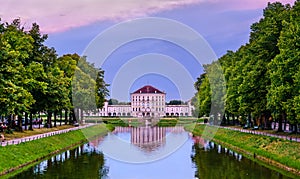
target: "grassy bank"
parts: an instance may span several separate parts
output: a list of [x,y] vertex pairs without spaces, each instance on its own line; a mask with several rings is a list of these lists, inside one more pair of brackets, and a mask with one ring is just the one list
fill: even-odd
[[[229,146],[229,148],[236,148],[240,151],[247,155],[245,157],[251,158],[255,160],[259,160],[272,165],[300,175],[300,143],[284,140],[272,137],[258,135],[254,135],[220,128],[213,137],[216,142],[220,142],[224,144]],[[214,133],[216,127],[207,126],[204,134],[203,132],[206,125],[196,125],[195,128],[191,125],[187,125],[185,130],[192,131],[194,135],[201,136],[205,138]]]
[[[131,126],[135,127],[139,126],[144,125],[143,119],[134,118],[112,117],[85,117],[85,121],[88,123],[101,123],[110,124],[114,126],[119,126],[126,127]],[[203,123],[204,121],[204,119],[199,119],[191,117],[162,117],[156,125],[160,127],[173,127],[177,125],[184,125],[194,123]]]
[[204,119],[188,118],[162,118],[157,124],[157,126],[162,127],[173,127],[177,125],[185,125],[195,123],[201,123],[205,120]]
[[87,138],[91,138],[98,135],[105,135],[108,131],[105,125],[98,125],[80,130],[74,131],[37,140],[19,144],[20,145],[12,145],[4,147],[0,147],[0,175],[13,171],[22,167],[28,165],[44,158],[48,156],[59,152],[60,151],[65,150],[73,146],[87,141]]
[[142,122],[138,120],[140,119],[134,118],[128,118],[110,117],[86,117],[85,121],[88,123],[101,123],[110,124],[114,126],[120,126],[124,127],[133,126],[138,126],[142,125]]

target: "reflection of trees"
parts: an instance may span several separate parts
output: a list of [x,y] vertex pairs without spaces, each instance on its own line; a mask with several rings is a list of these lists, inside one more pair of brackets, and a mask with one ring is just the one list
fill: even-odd
[[30,170],[24,172],[14,177],[16,178],[52,178],[105,178],[108,174],[109,170],[107,166],[103,165],[105,164],[104,155],[93,147],[89,145],[84,145],[69,151],[64,152],[47,160],[47,162],[43,162],[40,164],[34,167]]
[[196,143],[193,146],[193,152],[191,156],[191,159],[194,164],[196,168],[195,177],[198,178],[228,178],[232,179],[255,178],[283,178],[285,177],[278,173],[261,166],[254,162],[250,160],[246,159],[239,161],[235,154],[236,153],[226,149],[226,150],[220,146],[216,145],[215,146],[210,143],[209,148],[203,148],[203,146]]

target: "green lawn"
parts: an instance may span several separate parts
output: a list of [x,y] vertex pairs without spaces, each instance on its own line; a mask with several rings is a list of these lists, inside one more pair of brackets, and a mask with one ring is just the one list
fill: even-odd
[[294,169],[296,173],[300,174],[300,143],[281,139],[273,137],[264,136],[258,135],[254,135],[240,132],[226,129],[219,128],[216,133],[213,131],[216,131],[216,128],[211,126],[204,127],[207,125],[196,125],[195,128],[191,125],[187,125],[185,130],[192,131],[194,135],[206,137],[212,137],[216,140],[239,148],[243,150],[247,151],[248,155],[251,156],[256,155],[256,158],[263,157],[279,163]]
[[4,173],[11,169],[19,168],[23,165],[32,163],[48,156],[56,153],[60,151],[65,150],[72,146],[80,144],[88,140],[86,138],[91,138],[98,135],[104,135],[108,132],[108,128],[104,124],[98,125],[74,131],[53,136],[32,141],[16,145],[12,145],[3,147],[0,147],[0,174]]

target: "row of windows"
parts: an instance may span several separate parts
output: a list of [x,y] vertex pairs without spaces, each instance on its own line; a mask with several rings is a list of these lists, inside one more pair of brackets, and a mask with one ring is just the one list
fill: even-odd
[[140,97],[142,96],[133,96],[132,99],[132,101],[150,101],[150,99],[152,99],[153,102],[154,100],[157,101],[164,101],[164,98],[161,96],[154,96],[156,97],[152,96],[152,98],[150,98],[149,96],[145,97],[145,96]]
[[[156,108],[152,107],[152,112],[155,108],[157,112],[158,111],[162,111],[163,113],[164,109],[165,108]],[[141,111],[141,108],[132,108],[133,111]],[[146,109],[142,108],[143,111]]]
[[181,111],[181,112],[185,111],[189,111],[189,109],[187,108],[178,108],[172,109],[174,108],[168,109],[167,107],[167,111],[170,112],[177,111],[175,112]]
[[[107,111],[109,112],[113,111],[114,112],[126,112],[131,110],[131,108],[111,108]],[[98,112],[105,112],[105,108],[100,109],[102,110],[98,110]]]
[[152,100],[146,99],[148,100],[141,99],[143,100],[139,99],[134,99],[131,101],[136,102],[150,102],[148,101],[155,102],[164,102],[164,99]]
[[131,104],[134,106],[149,106],[147,107],[152,106],[161,106],[165,104],[163,103],[137,103],[139,102]]
[[[135,97],[136,99],[139,98],[139,99],[142,98],[144,99],[145,98],[149,99],[151,97],[149,96],[133,96],[133,100]],[[161,96],[155,96],[156,99],[160,99],[163,97]],[[152,96],[152,99],[154,99],[154,96]]]
[[[131,116],[131,113],[108,113],[108,116]],[[166,116],[188,116],[188,113],[166,113]],[[107,114],[103,113],[99,113],[100,116],[104,116]],[[151,114],[154,115],[154,113]]]

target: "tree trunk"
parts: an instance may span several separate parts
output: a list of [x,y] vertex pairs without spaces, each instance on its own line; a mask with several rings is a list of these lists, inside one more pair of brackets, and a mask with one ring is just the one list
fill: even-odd
[[48,111],[47,120],[47,128],[52,128],[52,112]]
[[76,115],[74,122],[76,121],[77,123],[80,119],[80,109],[78,108],[76,108],[75,117]]
[[226,117],[224,113],[222,116],[221,125],[226,125]]
[[279,116],[278,123],[278,128],[277,132],[282,132],[283,131],[282,128],[282,121],[283,123],[284,114],[282,114]]
[[82,109],[81,111],[80,109],[80,121],[77,122],[80,122],[82,124],[84,118],[83,113]]
[[57,111],[55,109],[54,114],[54,127],[56,127],[57,117]]
[[68,119],[68,110],[65,110],[65,125],[67,125]]
[[287,121],[286,117],[285,116],[284,123],[284,131],[286,131]]
[[60,126],[62,126],[62,117],[63,113],[62,115],[62,110],[60,110]]
[[227,125],[230,125],[230,116],[229,112],[225,113],[227,114]]
[[27,130],[28,120],[28,113],[26,111],[25,116],[25,130]]
[[20,115],[18,115],[18,127],[17,131],[23,132],[21,131],[23,131],[22,126],[22,116]]
[[13,125],[12,124],[12,117],[11,116],[13,115],[9,115],[8,118],[8,128],[9,130],[12,129]]
[[69,112],[69,125],[71,125],[73,120],[73,110],[72,108]]
[[40,121],[39,122],[39,130],[40,128],[41,123],[43,123],[43,121],[41,117],[40,112],[39,113],[39,120],[42,120]]
[[248,127],[252,127],[251,114],[252,113],[248,113],[247,120]]
[[[32,130],[33,132],[33,114],[31,112],[29,118],[30,116],[30,123],[29,130]],[[38,122],[37,119],[36,121]]]
[[268,111],[267,111],[265,116],[266,118],[266,129],[270,130],[271,128],[271,113]]
[[273,119],[274,126],[273,130],[277,129],[276,128],[276,125],[278,121],[276,117],[275,119]]
[[261,114],[258,119],[259,123],[258,126],[261,128],[263,128],[263,116]]
[[73,121],[72,119],[72,124],[74,124],[75,120],[76,122],[78,117],[76,116],[75,109],[73,109],[72,112],[72,117]]
[[233,125],[235,125],[235,115],[233,113],[232,116]]

